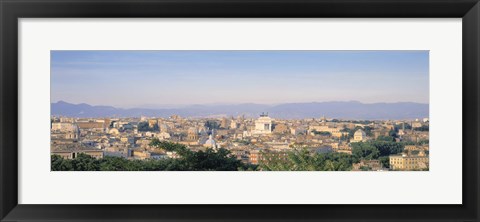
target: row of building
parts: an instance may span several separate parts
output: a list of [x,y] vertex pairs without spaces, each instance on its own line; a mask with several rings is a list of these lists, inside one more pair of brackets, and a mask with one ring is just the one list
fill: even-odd
[[[389,136],[393,130],[397,135],[396,142],[407,141],[413,142],[428,141],[428,131],[419,131],[414,128],[428,126],[428,120],[420,121],[372,121],[328,120],[324,117],[318,119],[284,120],[271,118],[263,112],[258,118],[246,118],[242,116],[235,118],[182,118],[178,116],[172,116],[168,118],[92,118],[88,119],[52,117],[51,134],[51,152],[66,158],[75,158],[80,152],[99,158],[106,156],[117,156],[134,159],[148,159],[177,158],[177,154],[163,151],[149,145],[153,138],[183,144],[193,151],[224,148],[230,150],[232,154],[245,163],[256,164],[263,158],[261,154],[282,155],[294,149],[307,148],[313,152],[338,152],[351,154],[351,144],[357,142],[364,142],[377,139],[382,136]],[[411,170],[428,168],[428,163],[422,159],[428,158],[428,151],[422,153],[416,151],[390,157],[390,169],[399,170]],[[362,165],[362,169],[368,168]]]

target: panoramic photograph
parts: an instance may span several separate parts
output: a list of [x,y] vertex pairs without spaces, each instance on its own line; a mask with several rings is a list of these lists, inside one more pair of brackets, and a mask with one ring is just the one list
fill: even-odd
[[51,102],[50,147],[51,171],[429,171],[429,51],[392,51],[256,50],[177,50],[125,51],[53,50],[51,54]]

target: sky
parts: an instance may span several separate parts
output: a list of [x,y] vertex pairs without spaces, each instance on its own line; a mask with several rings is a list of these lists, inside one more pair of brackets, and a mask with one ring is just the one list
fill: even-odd
[[159,108],[174,107],[197,104],[235,104],[246,103],[273,104],[301,102],[352,101],[367,103],[388,102],[415,102],[429,104],[429,51],[252,51],[227,51],[51,51],[51,102],[64,101],[71,103],[86,103],[92,105],[106,105],[124,108]]

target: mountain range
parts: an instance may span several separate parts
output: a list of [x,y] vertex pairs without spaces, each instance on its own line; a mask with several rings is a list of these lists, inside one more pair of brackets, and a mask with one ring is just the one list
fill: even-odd
[[142,116],[153,117],[168,117],[175,114],[184,117],[224,117],[244,115],[247,117],[255,117],[264,112],[268,113],[273,118],[288,119],[317,118],[323,116],[330,118],[347,119],[370,120],[376,119],[380,120],[391,119],[411,119],[429,117],[429,105],[427,104],[409,102],[387,103],[363,103],[356,101],[313,102],[307,103],[288,103],[273,105],[247,103],[243,104],[227,105],[194,105],[177,108],[149,109],[147,108],[117,108],[110,106],[93,106],[85,103],[79,104],[74,104],[62,101],[59,101],[55,103],[51,103],[51,115],[57,116],[78,117],[138,117]]

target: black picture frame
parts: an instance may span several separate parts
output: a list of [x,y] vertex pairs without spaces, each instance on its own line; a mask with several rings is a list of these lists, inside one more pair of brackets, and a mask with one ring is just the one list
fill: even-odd
[[[220,0],[120,0],[116,1],[102,0],[98,1],[90,0],[0,0],[1,29],[0,92],[0,214],[1,221],[202,221],[442,221],[479,221],[479,207],[479,130],[479,74],[480,6],[477,0]],[[200,17],[223,18],[231,17],[290,18],[297,17],[310,18],[314,17],[383,18],[462,18],[463,70],[462,79],[463,107],[463,176],[463,204],[459,205],[28,205],[18,204],[18,95],[18,18],[95,18],[172,17]]]

